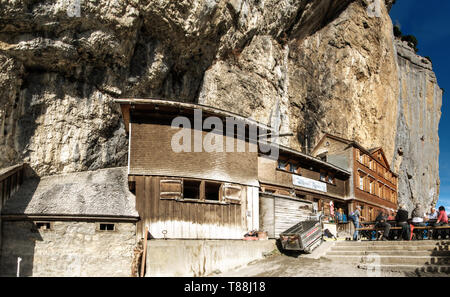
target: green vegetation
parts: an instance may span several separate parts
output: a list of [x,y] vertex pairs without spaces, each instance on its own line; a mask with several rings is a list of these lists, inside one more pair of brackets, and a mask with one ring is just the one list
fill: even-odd
[[418,51],[418,47],[417,49],[418,42],[417,38],[413,35],[405,35],[404,37],[398,25],[395,25],[393,29],[394,36],[401,39],[403,41],[409,42],[408,43],[408,45],[414,49],[417,54]]
[[394,36],[400,38],[402,37],[402,33],[399,26],[397,25],[395,25],[394,28]]
[[414,52],[418,52],[418,47],[417,49],[418,42],[417,38],[415,36],[411,35],[401,36],[401,40],[404,41],[408,42],[409,46],[410,46],[416,51]]

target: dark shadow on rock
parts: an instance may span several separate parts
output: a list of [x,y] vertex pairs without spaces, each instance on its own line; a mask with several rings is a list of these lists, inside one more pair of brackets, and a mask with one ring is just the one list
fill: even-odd
[[20,187],[6,202],[1,213],[2,217],[1,232],[2,237],[0,251],[0,276],[6,276],[13,277],[17,275],[19,265],[17,260],[21,257],[19,276],[32,276],[36,241],[41,241],[43,240],[35,223],[26,219],[24,215],[25,211],[33,196],[39,183],[39,179],[36,174],[26,163],[24,166],[24,179],[23,183]]
[[40,181],[40,179],[35,171],[26,163],[24,166],[24,179],[23,183],[20,187],[6,202],[2,209],[2,216],[20,215],[24,215],[27,207],[31,201],[35,193]]
[[24,277],[33,276],[35,250],[36,242],[43,240],[39,231],[35,223],[31,221],[5,221],[2,225],[3,229],[2,252],[0,259],[0,277],[15,277],[17,274],[19,265],[17,260],[21,258],[20,265],[19,276]]

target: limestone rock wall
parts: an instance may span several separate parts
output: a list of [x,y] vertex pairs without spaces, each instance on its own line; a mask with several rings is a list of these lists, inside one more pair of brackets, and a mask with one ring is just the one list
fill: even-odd
[[[313,147],[324,131],[356,140],[366,147],[383,146],[390,161],[395,159],[396,169],[406,168],[410,171],[423,171],[417,163],[399,158],[396,152],[403,138],[416,152],[414,156],[427,153],[427,147],[420,148],[420,139],[400,137],[397,129],[411,133],[418,124],[409,116],[409,126],[402,125],[403,105],[414,106],[414,95],[401,95],[401,83],[413,88],[411,79],[401,79],[404,68],[397,54],[388,11],[393,1],[371,0],[191,0],[169,1],[131,0],[117,1],[95,0],[0,1],[0,167],[20,161],[28,162],[39,175],[44,175],[126,165],[127,141],[119,110],[112,102],[113,97],[155,97],[207,104],[245,115],[286,132],[293,132],[296,136],[280,138],[279,142],[305,152]],[[438,168],[435,160],[428,159],[429,180],[436,184]],[[430,136],[430,143],[437,147],[437,132],[431,124],[423,126]],[[424,120],[433,117],[439,105],[423,112]]]
[[441,114],[442,98],[443,92],[438,85],[436,77],[432,70],[431,61],[415,54],[407,44],[397,40],[395,43],[398,56],[399,80],[400,84],[398,102],[398,111],[397,132],[393,164],[395,171],[399,173],[399,200],[407,205],[409,210],[413,209],[415,203],[420,202],[427,208],[431,205],[435,205],[439,197],[439,136],[438,131]]

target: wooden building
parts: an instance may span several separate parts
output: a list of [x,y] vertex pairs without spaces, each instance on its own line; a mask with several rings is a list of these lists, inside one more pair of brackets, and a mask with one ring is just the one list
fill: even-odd
[[322,212],[327,218],[331,217],[329,204],[332,200],[334,205],[345,204],[349,187],[349,172],[334,165],[286,147],[280,146],[280,157],[276,160],[262,153],[258,158],[258,178],[261,186],[260,199],[260,226],[261,230],[267,231],[270,238],[277,238],[279,234],[302,220],[308,220],[312,213]]
[[14,195],[22,184],[24,180],[25,174],[25,164],[17,164],[0,170],[0,254],[1,256],[2,234],[2,218],[1,214],[2,210],[6,203],[10,198],[10,197]]
[[397,209],[397,193],[398,175],[393,172],[382,148],[366,149],[356,142],[329,134],[325,134],[312,151],[312,155],[322,159],[323,160],[346,169],[352,173],[348,198],[349,206],[349,211],[353,211],[358,204],[363,208],[362,215],[369,221],[374,221],[381,208],[390,211]]
[[[136,207],[140,217],[136,234],[144,234],[145,227],[149,227],[150,238],[191,239],[241,239],[250,230],[259,230],[259,193],[258,170],[258,149],[256,144],[247,137],[240,137],[239,131],[233,130],[232,136],[227,136],[225,126],[220,133],[216,133],[216,140],[224,144],[231,142],[234,146],[236,152],[220,151],[207,151],[196,146],[195,136],[205,140],[211,129],[205,129],[203,125],[196,125],[196,116],[201,110],[201,122],[211,116],[224,122],[230,118],[244,125],[246,133],[251,128],[260,128],[266,131],[270,128],[232,113],[196,104],[150,99],[121,99],[115,101],[120,104],[129,138],[129,178],[130,190],[136,194]],[[183,130],[193,137],[193,141],[188,145],[191,150],[178,152],[174,151],[172,142],[174,137]],[[172,121],[178,117],[187,119],[190,127],[172,128]],[[241,152],[237,148],[243,146],[245,150]]]

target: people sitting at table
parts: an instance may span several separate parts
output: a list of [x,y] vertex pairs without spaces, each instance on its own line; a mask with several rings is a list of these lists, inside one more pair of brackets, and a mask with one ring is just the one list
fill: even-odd
[[439,214],[436,223],[435,222],[434,226],[443,226],[448,224],[448,217],[446,213],[445,208],[444,206],[440,206],[439,209]]
[[426,218],[426,213],[424,212],[420,203],[417,203],[416,206],[412,212],[412,225],[419,227],[425,227],[426,225],[424,222],[424,218]]
[[347,223],[348,222],[347,217],[347,216],[344,212],[342,213],[343,223]]
[[438,216],[438,214],[435,208],[436,207],[431,207],[431,211],[428,215],[428,217],[427,215],[428,220],[436,220]]
[[337,210],[336,217],[336,221],[339,223],[347,223],[347,217],[342,208],[340,208]]
[[[425,221],[427,217],[425,212],[423,209],[421,204],[419,203],[417,203],[413,211],[412,212],[412,219],[411,221],[413,226],[416,227],[426,227],[426,223],[423,221]],[[424,238],[426,234],[426,232],[425,230],[421,230],[420,232],[416,231],[416,233],[420,233],[421,238]]]
[[388,217],[387,213],[383,210],[381,210],[378,215],[376,219],[376,220],[375,228],[384,228],[384,231],[382,239],[384,241],[388,240],[390,230],[391,226],[387,221]]
[[408,212],[406,209],[404,204],[400,204],[399,207],[395,220],[398,226],[402,227],[402,237],[405,241],[410,239],[410,226],[408,222]]
[[394,211],[392,211],[389,213],[388,220],[389,221],[395,221],[395,217],[396,215]]

